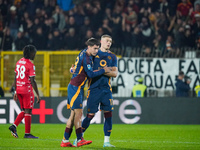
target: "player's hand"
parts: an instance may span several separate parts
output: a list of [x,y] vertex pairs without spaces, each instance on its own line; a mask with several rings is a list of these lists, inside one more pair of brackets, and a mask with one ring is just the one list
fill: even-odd
[[17,101],[17,93],[15,93],[13,97],[14,100]]
[[41,100],[38,94],[37,96],[37,102],[35,103],[40,103],[40,99]]
[[74,74],[75,72],[74,64],[73,63],[70,69],[70,73]]
[[106,67],[102,68],[106,71],[104,72],[107,73],[111,71],[111,67],[104,66]]

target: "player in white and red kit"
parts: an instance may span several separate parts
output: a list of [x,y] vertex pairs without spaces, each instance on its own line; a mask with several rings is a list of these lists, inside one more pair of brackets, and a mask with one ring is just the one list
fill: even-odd
[[31,60],[34,60],[37,51],[34,45],[28,45],[23,48],[23,55],[24,57],[19,60],[16,64],[14,85],[16,90],[13,98],[16,102],[18,98],[19,100],[22,111],[21,112],[17,117],[13,125],[10,126],[9,129],[14,137],[18,138],[16,127],[19,125],[23,118],[25,118],[25,133],[24,138],[39,138],[30,134],[31,126],[31,119],[32,111],[34,104],[34,96],[33,89],[34,89],[37,95],[37,103],[41,102],[40,101],[40,98],[38,90],[36,81],[35,80],[35,67]]

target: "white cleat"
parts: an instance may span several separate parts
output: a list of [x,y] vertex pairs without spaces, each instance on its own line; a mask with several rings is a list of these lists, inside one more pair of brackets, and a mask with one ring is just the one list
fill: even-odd
[[73,145],[77,147],[77,138],[73,141]]
[[103,146],[104,147],[115,147],[115,146],[110,144],[109,142],[105,142]]

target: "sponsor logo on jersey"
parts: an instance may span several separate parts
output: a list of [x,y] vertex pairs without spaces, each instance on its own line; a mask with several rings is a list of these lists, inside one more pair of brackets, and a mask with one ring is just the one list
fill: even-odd
[[19,63],[24,64],[26,64],[26,61],[21,61],[20,59]]
[[107,63],[105,60],[101,60],[100,62],[100,66],[104,67],[105,65],[106,67]]

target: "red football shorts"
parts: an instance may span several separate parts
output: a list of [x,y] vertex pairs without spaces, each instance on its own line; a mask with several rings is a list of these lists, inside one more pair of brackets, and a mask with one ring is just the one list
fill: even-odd
[[17,94],[20,104],[21,108],[24,109],[32,109],[34,105],[34,94],[35,93],[31,92],[28,94]]

